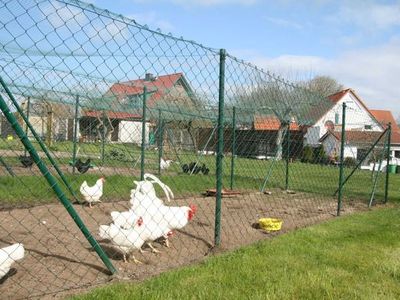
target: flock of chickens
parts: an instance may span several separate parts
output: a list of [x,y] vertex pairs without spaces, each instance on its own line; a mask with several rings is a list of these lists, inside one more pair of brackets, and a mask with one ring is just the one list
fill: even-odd
[[[144,174],[144,181],[134,181],[136,187],[131,190],[130,201],[130,210],[121,212],[117,211],[111,211],[112,223],[107,225],[100,225],[99,230],[99,234],[101,238],[109,240],[115,248],[122,252],[124,262],[127,262],[127,257],[132,256],[135,263],[141,263],[131,254],[135,250],[142,252],[142,248],[146,243],[154,253],[160,252],[152,245],[152,241],[163,240],[166,247],[170,247],[169,239],[173,234],[175,230],[181,229],[187,225],[193,218],[196,213],[197,209],[195,205],[183,206],[171,206],[165,205],[161,199],[157,197],[154,184],[158,184],[164,192],[168,202],[175,197],[172,190],[155,176],[151,174]],[[0,279],[4,277],[9,271],[14,262],[23,258],[25,253],[24,247],[22,243],[17,243],[0,249]],[[85,180],[80,187],[80,192],[91,209],[93,203],[101,202],[105,178],[101,177],[97,181],[94,186],[89,186]],[[191,172],[195,173],[202,172],[206,174],[209,170],[204,166],[198,168],[196,163],[191,163],[185,173]],[[162,161],[162,169],[168,168],[173,161]]]
[[[120,251],[123,255],[124,262],[127,262],[127,256],[131,255],[135,263],[141,263],[131,253],[135,250],[143,251],[142,247],[146,244],[151,248],[154,253],[160,252],[152,245],[152,241],[163,239],[166,247],[170,247],[169,242],[169,237],[173,235],[173,231],[184,227],[191,221],[195,214],[197,209],[195,205],[183,206],[167,206],[157,195],[155,189],[154,184],[158,184],[164,192],[168,201],[174,197],[172,190],[155,176],[151,174],[144,174],[144,181],[134,181],[136,187],[131,190],[130,201],[130,210],[121,212],[117,211],[111,211],[112,224],[106,225],[99,226],[99,234],[101,238],[110,240],[113,246]],[[103,188],[104,178],[100,178],[93,187],[89,187],[85,181],[79,190],[91,208],[93,202],[101,202],[100,199],[103,193]]]

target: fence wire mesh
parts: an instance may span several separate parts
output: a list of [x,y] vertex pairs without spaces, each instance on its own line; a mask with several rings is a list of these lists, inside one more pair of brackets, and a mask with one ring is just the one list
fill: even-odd
[[[107,264],[108,256],[121,277],[141,279],[168,269],[201,260],[214,248],[218,234],[222,240],[219,248],[230,250],[274,235],[258,228],[259,218],[276,218],[283,221],[281,232],[316,223],[336,215],[339,169],[347,177],[359,161],[377,172],[357,169],[344,186],[342,209],[346,212],[365,209],[372,199],[383,199],[385,188],[384,163],[387,158],[387,131],[385,126],[359,119],[360,107],[347,107],[347,123],[343,124],[341,102],[314,93],[302,87],[220,51],[140,25],[134,21],[79,1],[21,1],[11,0],[0,3],[0,51],[2,108],[0,134],[0,246],[17,245],[0,250],[0,268],[6,266],[0,289],[4,297],[15,298],[35,297],[105,283],[114,269]],[[77,213],[100,247],[80,233],[71,209]],[[34,161],[35,152],[57,180],[51,185]],[[221,220],[216,212],[216,203],[220,200],[217,179],[222,183]],[[70,201],[63,206],[58,202],[63,196],[53,190],[57,186]],[[223,172],[218,172],[215,161],[223,156]],[[344,146],[344,163],[341,163],[340,146]],[[26,135],[33,148],[22,143]],[[130,258],[144,263],[124,262]],[[219,141],[223,151],[217,154]],[[345,126],[344,143],[341,130]],[[214,226],[221,223],[221,232]],[[221,72],[221,58],[225,71]],[[223,110],[218,109],[223,99]]]

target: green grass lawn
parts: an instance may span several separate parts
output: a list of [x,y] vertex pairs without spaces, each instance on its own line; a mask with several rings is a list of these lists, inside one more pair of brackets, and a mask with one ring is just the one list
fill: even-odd
[[74,297],[73,299],[234,299],[400,299],[400,209],[380,209],[365,213],[335,219],[322,224],[296,231],[240,249],[231,253],[208,258],[201,264],[169,272],[141,283],[132,283],[116,284],[96,289],[88,294]]
[[[105,157],[104,161],[99,157],[100,151],[100,144],[90,143],[81,144],[80,155],[89,154],[94,156],[93,163],[100,168],[100,172],[74,175],[66,173],[67,177],[74,190],[78,192],[80,184],[86,179],[92,185],[100,175],[102,167],[115,168],[115,172],[108,176],[104,196],[104,201],[110,201],[116,198],[120,199],[123,194],[127,198],[133,186],[133,180],[139,178],[127,175],[120,170],[128,168],[138,174],[140,170],[140,150],[138,146],[131,144],[107,144],[105,148]],[[215,187],[215,156],[197,156],[192,152],[180,151],[178,157],[176,151],[165,149],[164,157],[185,163],[199,160],[200,163],[205,163],[210,170],[210,174],[206,176],[200,175],[190,176],[183,174],[179,164],[173,164],[167,173],[163,173],[162,179],[170,186],[177,196],[197,195],[209,188]],[[0,204],[34,204],[55,202],[56,198],[43,177],[37,176],[21,176],[14,178],[8,176],[4,168],[0,165]],[[338,185],[339,168],[332,166],[313,164],[307,164],[296,161],[290,164],[289,181],[289,188],[296,191],[311,193],[328,197],[332,196]],[[258,191],[262,185],[265,177],[273,162],[238,157],[235,161],[234,184],[234,189]],[[348,182],[345,188],[345,197],[353,199],[368,201],[372,188],[371,172],[358,170]],[[266,188],[285,188],[285,164],[282,160],[273,165]],[[58,142],[52,148],[57,163],[62,166],[68,165],[71,160],[72,142]],[[150,173],[157,174],[158,166],[158,151],[154,149],[147,149],[145,155],[145,170]],[[400,201],[400,174],[391,174],[390,178],[389,201]],[[231,156],[224,156],[224,187],[230,188]],[[383,199],[384,193],[384,174],[380,174],[376,195],[377,199]],[[18,140],[8,141],[0,140],[0,150],[11,146],[16,149],[22,148]],[[2,157],[6,163],[12,167],[21,165],[17,157],[13,156]],[[349,174],[351,169],[345,167],[345,173]],[[45,163],[49,165],[48,159],[44,159]]]
[[[296,191],[312,193],[326,197],[331,197],[338,185],[338,174],[339,170],[337,167],[295,162],[290,163],[289,188]],[[31,204],[55,202],[56,200],[53,193],[44,178],[40,176],[19,176],[15,179],[8,175],[0,177],[0,204]],[[190,176],[183,174],[179,165],[175,164],[165,173],[161,177],[172,189],[177,196],[197,195],[209,188],[215,187],[215,156],[200,157],[200,162],[205,163],[210,169],[209,176],[199,175]],[[133,186],[133,181],[139,178],[124,174],[117,168],[129,168],[139,174],[140,162],[116,160],[107,158],[104,167],[116,169],[114,175],[108,175],[104,194],[104,201],[110,201],[115,198],[128,197]],[[271,165],[271,161],[264,161],[242,158],[237,158],[235,166],[234,189],[255,191],[259,190]],[[353,199],[368,201],[372,188],[371,172],[358,170],[348,182],[345,188],[345,197]],[[266,188],[285,188],[285,162],[277,162],[272,169],[271,175]],[[100,175],[102,164],[100,160],[94,160],[95,164],[100,167],[100,173],[90,173],[73,175],[67,173],[67,177],[74,190],[78,193],[80,184],[86,179],[92,185]],[[390,174],[389,201],[400,201],[400,174]],[[157,152],[149,149],[146,153],[146,172],[157,174]],[[224,158],[224,173],[223,184],[227,189],[230,185],[230,156]],[[382,200],[384,195],[384,180],[385,176],[382,172],[379,178],[376,197]],[[196,155],[184,153],[180,157],[182,162],[186,163],[196,160]],[[17,158],[8,157],[5,159],[11,166],[20,164]],[[59,158],[58,163],[62,165],[68,164],[70,158]],[[132,152],[139,160],[141,154]],[[348,174],[352,169],[346,168],[344,173]],[[0,166],[2,174],[6,174],[4,169]]]

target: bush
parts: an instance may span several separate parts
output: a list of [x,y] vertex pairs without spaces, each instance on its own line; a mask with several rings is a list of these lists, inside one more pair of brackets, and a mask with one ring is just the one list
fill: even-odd
[[105,154],[106,158],[115,160],[124,161],[125,159],[125,154],[122,152],[118,150],[112,150]]
[[321,145],[316,148],[314,148],[313,155],[313,163],[316,163],[327,164],[329,160],[327,156],[323,146]]
[[313,162],[313,148],[310,146],[306,146],[303,148],[302,159],[301,157],[301,162],[305,163],[309,163]]
[[345,165],[343,166],[349,167],[353,167],[357,165],[357,162],[355,158],[351,157],[345,157],[344,160],[343,164]]

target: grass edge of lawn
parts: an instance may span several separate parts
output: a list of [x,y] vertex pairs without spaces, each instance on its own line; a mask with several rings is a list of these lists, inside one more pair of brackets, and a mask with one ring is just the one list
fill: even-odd
[[[400,242],[394,239],[400,232],[400,225],[390,222],[393,216],[400,216],[399,206],[391,208],[382,208],[329,220],[320,224],[301,229],[247,246],[228,253],[212,256],[197,264],[176,269],[139,282],[122,282],[97,288],[72,299],[103,299],[107,298],[122,299],[137,297],[156,299],[191,298],[207,298],[211,297],[228,298],[242,297],[255,298],[327,298],[344,297],[353,298],[358,297],[375,298],[384,297],[388,299],[400,297]],[[251,294],[247,293],[246,286],[252,286],[248,289]],[[240,268],[239,263],[246,266]]]

